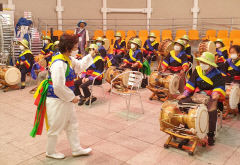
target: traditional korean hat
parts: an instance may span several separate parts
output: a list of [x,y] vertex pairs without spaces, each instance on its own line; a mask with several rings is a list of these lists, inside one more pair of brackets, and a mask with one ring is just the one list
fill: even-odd
[[151,32],[148,37],[152,37],[156,38],[156,37],[155,33]]
[[129,42],[136,44],[140,47],[141,47],[142,43],[140,39],[139,38],[135,38]]
[[122,37],[122,36],[120,32],[116,32],[115,37]]
[[77,25],[79,28],[80,26],[81,25],[79,24],[84,23],[86,27],[87,25],[87,24],[84,20],[80,20]]
[[188,35],[185,35],[180,38],[180,39],[189,41],[189,39]]
[[218,67],[218,66],[215,62],[215,55],[209,52],[204,52],[200,57],[196,58],[196,60],[206,63],[214,67]]
[[218,39],[215,41],[215,45],[218,41],[219,42],[223,45],[222,46],[226,45],[224,44],[222,39]]
[[28,47],[29,43],[26,39],[22,39],[24,40],[19,41],[19,44],[23,45],[25,48],[29,49],[29,45]]
[[184,47],[185,47],[185,43],[182,39],[178,39],[178,40],[173,43],[175,44],[177,43],[183,46]]
[[104,39],[101,37],[97,37],[96,41],[95,39],[95,44],[97,41],[101,41],[103,44],[104,46],[105,42]]

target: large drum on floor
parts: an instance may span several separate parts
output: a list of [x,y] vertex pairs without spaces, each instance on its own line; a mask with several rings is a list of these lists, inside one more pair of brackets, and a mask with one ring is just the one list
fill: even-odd
[[199,51],[200,55],[204,52],[210,52],[214,54],[216,53],[216,47],[214,42],[206,40],[205,40],[201,42],[200,41],[199,47]]
[[105,38],[102,40],[104,41],[104,45],[103,46],[106,50],[107,51],[108,51],[110,47],[110,43],[109,39]]
[[[209,124],[208,119],[209,121],[208,111],[206,106],[201,104],[196,104],[186,105],[184,106],[185,110],[187,107],[187,112],[182,112],[180,109],[181,104],[179,106],[177,102],[173,102],[167,101],[162,104],[160,114],[160,129],[166,133],[173,132],[177,134],[184,135],[193,135],[200,139],[201,139],[205,138],[208,132],[208,126]],[[187,128],[184,126],[187,125]]]
[[15,67],[11,66],[0,66],[0,83],[2,83],[2,84],[11,86],[12,85],[18,85],[16,84],[20,83],[21,77],[21,73],[19,69]]
[[152,72],[149,78],[149,86],[153,87],[154,88],[165,88],[169,90],[170,94],[176,94],[179,88],[179,76],[177,74],[167,73],[162,73],[155,71],[153,72]]
[[[108,83],[112,84],[111,83],[111,81],[117,76],[123,73],[123,72],[130,71],[131,71],[130,69],[122,70],[117,69],[115,66],[111,66],[111,68],[110,66],[106,72],[105,79]],[[119,77],[119,78],[115,80],[116,82],[120,83],[120,87],[121,85],[121,84],[126,87],[128,86],[128,81],[129,75],[127,74],[125,74]]]
[[161,54],[165,56],[167,56],[172,49],[173,51],[174,46],[174,42],[172,40],[168,39],[165,40],[161,41],[163,42],[160,42],[158,49]]
[[42,54],[38,55],[34,57],[34,61],[36,62],[41,66],[45,68],[47,67],[47,63],[44,57],[44,55],[40,55]]
[[226,96],[229,100],[229,105],[231,109],[236,109],[238,107],[238,103],[240,103],[240,91],[239,84],[226,84]]

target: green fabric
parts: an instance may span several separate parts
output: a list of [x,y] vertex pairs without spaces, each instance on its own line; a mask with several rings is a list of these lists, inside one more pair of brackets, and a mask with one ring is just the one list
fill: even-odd
[[33,128],[30,134],[30,136],[35,137],[39,126],[40,122],[41,119],[43,114],[42,115],[45,105],[46,107],[46,100],[48,89],[49,84],[48,81],[50,80],[44,80],[43,84],[42,85],[42,90],[41,88],[42,92],[38,94],[42,95],[41,96],[40,100],[37,107],[37,113],[35,123]]
[[150,65],[149,64],[147,60],[143,62],[143,68],[141,70],[142,73],[146,75],[150,75],[151,73]]

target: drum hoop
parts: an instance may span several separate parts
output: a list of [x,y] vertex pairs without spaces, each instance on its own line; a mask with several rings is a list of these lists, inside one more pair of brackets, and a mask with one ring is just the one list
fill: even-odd
[[[196,117],[195,124],[196,136],[200,139],[206,138],[204,137],[207,135],[208,129],[208,122],[209,124],[208,119],[209,121],[208,112],[206,106],[202,104],[200,104],[196,110]],[[203,113],[204,111],[206,114],[206,126],[204,130],[202,130],[201,125],[200,127],[201,121],[201,116]],[[201,108],[202,110],[199,109]],[[201,132],[198,132],[199,131]]]
[[[5,71],[4,80],[5,80],[7,84],[11,85],[15,85],[19,83],[21,79],[21,74],[20,70],[15,67],[6,67],[10,69],[7,69],[6,73]],[[15,70],[17,73],[16,74],[20,75],[18,81],[15,83],[14,84],[8,81],[6,75],[7,77],[8,72],[13,71],[11,70]]]

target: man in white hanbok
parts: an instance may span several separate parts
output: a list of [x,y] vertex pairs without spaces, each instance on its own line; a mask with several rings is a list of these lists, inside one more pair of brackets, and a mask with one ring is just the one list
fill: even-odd
[[[86,56],[82,60],[78,60],[69,56],[76,54],[78,50],[78,38],[75,36],[66,35],[65,33],[60,40],[59,47],[61,54],[57,54],[63,58],[68,59],[66,61],[61,59],[59,60],[54,60],[55,58],[53,56],[52,63],[50,69],[50,73],[52,84],[53,91],[52,89],[53,94],[48,94],[46,101],[46,110],[48,121],[49,127],[50,127],[47,133],[47,149],[46,156],[57,159],[62,159],[66,156],[62,153],[58,153],[55,151],[58,135],[64,130],[65,130],[70,144],[73,156],[87,155],[91,152],[92,148],[83,149],[80,144],[79,140],[79,136],[78,129],[79,129],[78,122],[76,116],[76,112],[74,108],[74,103],[78,103],[79,97],[75,96],[73,90],[68,86],[66,86],[67,82],[65,81],[67,80],[66,73],[69,66],[70,66],[70,75],[73,68],[76,73],[81,72],[88,68],[93,62],[96,52],[92,51]],[[73,45],[69,45],[70,42]]]

